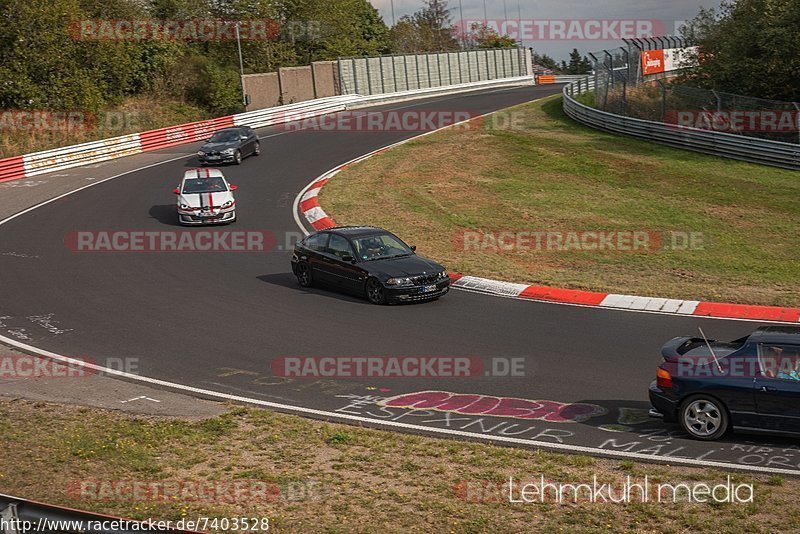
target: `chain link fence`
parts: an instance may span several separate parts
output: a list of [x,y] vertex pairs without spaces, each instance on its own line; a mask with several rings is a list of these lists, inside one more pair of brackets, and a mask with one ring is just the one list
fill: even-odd
[[371,95],[430,88],[497,79],[524,76],[528,74],[528,63],[525,58],[527,50],[523,48],[507,48],[464,51],[460,52],[410,55],[393,55],[374,57],[360,57],[338,58],[338,71],[341,94],[352,94]]
[[763,99],[670,83],[667,78],[674,75],[675,71],[646,75],[642,71],[642,56],[645,51],[687,47],[691,44],[680,37],[625,40],[627,46],[588,54],[593,64],[593,74],[595,87],[594,100],[596,108],[618,115],[670,124],[677,128],[688,127],[729,133],[750,137],[800,144],[800,104]]

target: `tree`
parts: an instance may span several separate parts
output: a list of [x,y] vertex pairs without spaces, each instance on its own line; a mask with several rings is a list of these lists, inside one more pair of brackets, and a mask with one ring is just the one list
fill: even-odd
[[765,98],[800,102],[800,56],[797,52],[797,46],[800,41],[800,2],[793,0],[726,0],[718,10],[703,10],[682,30],[683,36],[699,45],[698,65],[680,79],[680,83],[688,83],[704,88]]
[[412,15],[402,17],[390,32],[391,52],[407,54],[449,51],[455,51],[459,48],[446,0],[425,0],[424,7]]
[[467,48],[512,48],[517,46],[517,42],[512,37],[505,35],[500,35],[493,29],[484,24],[474,23],[466,35],[465,44]]

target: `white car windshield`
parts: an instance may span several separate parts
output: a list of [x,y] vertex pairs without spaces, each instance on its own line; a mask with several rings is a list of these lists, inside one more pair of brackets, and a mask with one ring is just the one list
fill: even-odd
[[219,177],[211,177],[209,178],[195,178],[185,180],[182,193],[185,194],[215,192],[223,192],[228,190],[228,189],[223,179]]

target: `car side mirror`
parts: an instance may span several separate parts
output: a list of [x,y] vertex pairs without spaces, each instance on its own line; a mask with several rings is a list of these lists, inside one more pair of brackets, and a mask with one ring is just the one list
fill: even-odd
[[410,248],[412,251],[416,251],[417,247],[414,245],[412,246],[410,246]]
[[181,193],[180,192],[179,188],[174,188],[172,191],[172,193],[177,195]]
[[238,188],[238,186],[232,184],[228,187],[230,187],[230,191],[236,191]]
[[344,255],[341,259],[345,262],[353,263],[355,262],[355,258],[353,256],[349,255]]

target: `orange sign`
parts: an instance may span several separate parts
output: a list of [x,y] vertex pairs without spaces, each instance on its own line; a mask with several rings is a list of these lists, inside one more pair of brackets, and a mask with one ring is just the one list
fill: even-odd
[[642,51],[641,59],[642,63],[642,75],[647,75],[661,73],[665,71],[664,52],[663,50],[649,50],[645,51]]

